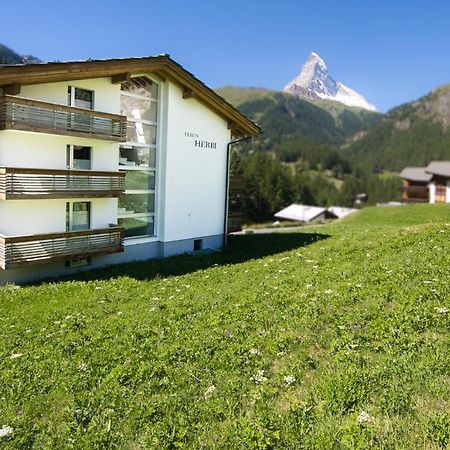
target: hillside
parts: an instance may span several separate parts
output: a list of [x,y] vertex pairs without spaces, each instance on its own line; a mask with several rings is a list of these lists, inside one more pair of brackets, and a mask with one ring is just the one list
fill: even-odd
[[368,208],[341,222],[299,232],[235,237],[226,251],[210,255],[182,257],[117,266],[80,275],[77,281],[59,281],[28,287],[6,286],[0,289],[0,395],[2,399],[0,444],[3,449],[48,448],[104,449],[109,448],[264,449],[387,448],[436,450],[450,445],[449,320],[450,290],[447,278],[450,205],[419,205],[394,208]]
[[369,128],[380,120],[381,114],[353,107],[349,107],[333,101],[309,101],[298,98],[290,94],[261,88],[246,88],[228,86],[216,89],[216,92],[244,113],[260,123],[265,131],[261,139],[264,141],[263,147],[268,148],[280,142],[295,139],[309,140],[321,144],[333,146],[338,146],[355,133]]
[[434,90],[429,94],[413,102],[402,105],[390,111],[381,121],[366,132],[360,134],[359,138],[348,141],[344,148],[345,155],[352,160],[361,164],[370,170],[377,169],[400,171],[405,165],[427,165],[431,160],[450,159],[450,84]]
[[35,63],[41,63],[42,61],[38,58],[34,56],[30,55],[20,55],[13,50],[8,47],[4,45],[0,44],[0,65],[14,64]]

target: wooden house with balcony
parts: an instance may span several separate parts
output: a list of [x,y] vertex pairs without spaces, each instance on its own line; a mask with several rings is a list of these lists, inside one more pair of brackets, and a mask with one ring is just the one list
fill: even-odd
[[416,202],[429,202],[429,182],[431,181],[432,175],[426,172],[424,167],[406,167],[400,174],[402,181],[402,201],[407,203]]
[[0,283],[28,281],[123,262],[163,257],[210,247],[220,249],[226,232],[228,171],[227,145],[232,139],[259,134],[259,127],[166,55],[153,57],[4,66],[0,66]]
[[433,161],[426,167],[407,167],[401,172],[400,176],[403,180],[402,195],[403,202],[418,202],[441,203],[450,203],[450,161]]

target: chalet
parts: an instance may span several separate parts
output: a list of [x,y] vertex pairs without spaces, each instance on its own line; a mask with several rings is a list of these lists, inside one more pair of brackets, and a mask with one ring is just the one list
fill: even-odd
[[429,184],[433,175],[426,172],[424,167],[407,167],[399,174],[403,181],[402,192],[402,201],[407,202],[429,202]]
[[21,282],[124,262],[157,258],[208,248],[221,248],[227,231],[229,149],[234,141],[259,134],[260,128],[167,55],[151,57],[4,66],[0,66],[0,282]]
[[430,196],[430,203],[450,203],[450,161],[433,161],[426,167],[426,172],[432,176],[429,184]]
[[407,167],[399,174],[403,180],[402,197],[403,202],[418,202],[441,203],[450,203],[450,161],[433,161],[426,167]]

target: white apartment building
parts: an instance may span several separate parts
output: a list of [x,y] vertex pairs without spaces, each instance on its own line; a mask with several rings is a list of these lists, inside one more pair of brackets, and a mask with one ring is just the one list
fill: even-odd
[[165,54],[153,57],[6,66],[0,66],[0,282],[23,282],[117,263],[163,257],[208,248],[219,248],[223,245],[226,228],[228,184],[229,144],[238,138],[257,135],[260,131],[259,127]]

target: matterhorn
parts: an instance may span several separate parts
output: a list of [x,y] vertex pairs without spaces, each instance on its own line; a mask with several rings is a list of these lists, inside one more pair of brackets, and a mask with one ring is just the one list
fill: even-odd
[[376,107],[370,103],[361,95],[338,81],[336,81],[329,75],[327,66],[321,57],[316,52],[311,52],[297,77],[285,86],[284,91],[302,98],[319,100],[320,99],[333,100],[352,107],[357,107],[373,111],[377,111]]

